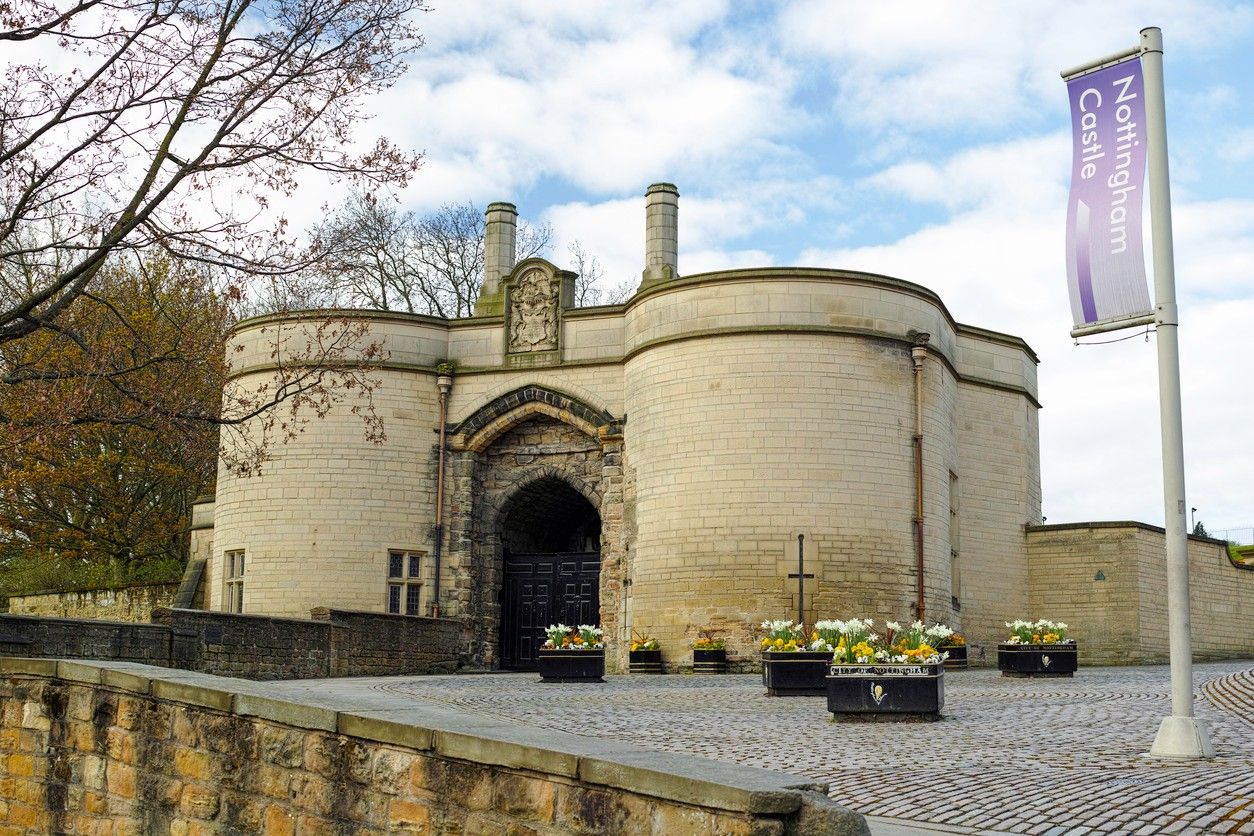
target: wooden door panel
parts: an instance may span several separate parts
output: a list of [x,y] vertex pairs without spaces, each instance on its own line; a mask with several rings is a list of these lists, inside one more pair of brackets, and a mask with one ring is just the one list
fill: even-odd
[[558,622],[571,625],[599,623],[599,553],[571,555],[505,555],[501,602],[501,630],[500,639],[501,667],[522,670],[534,669],[536,652],[544,640],[544,629],[550,624]]

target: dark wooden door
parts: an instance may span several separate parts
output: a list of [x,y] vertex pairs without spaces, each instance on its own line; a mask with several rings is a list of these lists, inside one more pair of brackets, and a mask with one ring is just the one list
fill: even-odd
[[599,553],[507,555],[505,554],[500,644],[502,669],[535,670],[536,651],[545,640],[545,628],[551,624],[562,623],[570,626],[599,623],[599,593],[598,586],[600,559]]

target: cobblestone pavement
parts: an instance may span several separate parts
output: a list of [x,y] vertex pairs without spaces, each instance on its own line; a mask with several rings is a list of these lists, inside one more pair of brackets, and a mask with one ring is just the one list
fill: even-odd
[[544,684],[532,673],[278,683],[293,693],[382,691],[536,726],[630,742],[638,746],[775,769],[828,782],[830,796],[844,805],[897,827],[914,823],[953,833],[1118,834],[1254,833],[1254,662],[1196,664],[1197,714],[1207,725],[1217,757],[1206,763],[1175,763],[1146,756],[1160,720],[1170,712],[1168,667],[1081,668],[1074,679],[1005,679],[992,669],[946,673],[944,720],[936,723],[832,723],[823,697],[767,698],[757,676],[611,676],[602,684]]

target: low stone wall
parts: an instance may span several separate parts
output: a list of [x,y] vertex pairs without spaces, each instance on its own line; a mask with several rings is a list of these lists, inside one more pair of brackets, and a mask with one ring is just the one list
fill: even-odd
[[394,615],[323,608],[316,608],[310,613],[314,621],[326,621],[332,625],[330,653],[330,675],[338,677],[386,675],[417,673],[451,673],[459,667],[456,649],[460,640],[462,625],[458,622],[446,619]]
[[[1065,621],[1080,645],[1080,664],[1141,664],[1166,662],[1169,658],[1164,529],[1133,522],[1101,522],[1029,527],[1027,532],[1031,611],[1023,616]],[[1188,543],[1193,657],[1202,660],[1254,657],[1254,567],[1238,567],[1231,561],[1224,541],[1191,536]]]
[[293,619],[166,608],[155,610],[152,624],[144,625],[121,622],[0,615],[0,655],[135,661],[192,671],[261,680],[442,673],[451,673],[459,668],[458,644],[461,624],[450,620],[322,609],[316,611],[317,619]]
[[0,780],[7,789],[0,804],[0,831],[16,833],[333,833],[378,834],[398,832],[556,834],[623,833],[815,834],[868,835],[864,817],[836,806],[807,779],[686,756],[643,751],[623,744],[490,721],[434,706],[353,711],[273,700],[255,683],[134,665],[97,665],[46,660],[0,659]]
[[168,666],[171,652],[171,632],[160,626],[90,619],[72,619],[19,615],[0,614],[0,656],[28,656],[35,655],[68,658],[105,658]]
[[10,614],[49,616],[68,618],[97,619],[146,623],[155,608],[172,606],[179,584],[145,584],[120,588],[37,594],[9,597],[9,610]]
[[219,675],[261,680],[315,678],[331,676],[331,625],[325,622],[242,614],[164,608],[153,612],[153,621],[170,629],[174,638],[174,654],[170,664],[175,667]]

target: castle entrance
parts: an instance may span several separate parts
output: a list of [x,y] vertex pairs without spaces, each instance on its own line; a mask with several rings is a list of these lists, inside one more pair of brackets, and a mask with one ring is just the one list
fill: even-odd
[[551,624],[597,624],[600,620],[599,590],[601,521],[598,511],[579,491],[557,476],[546,476],[531,482],[514,495],[500,517],[498,536],[501,544],[503,564],[499,643],[501,668],[527,671],[535,668],[536,651],[544,640],[544,628]]

